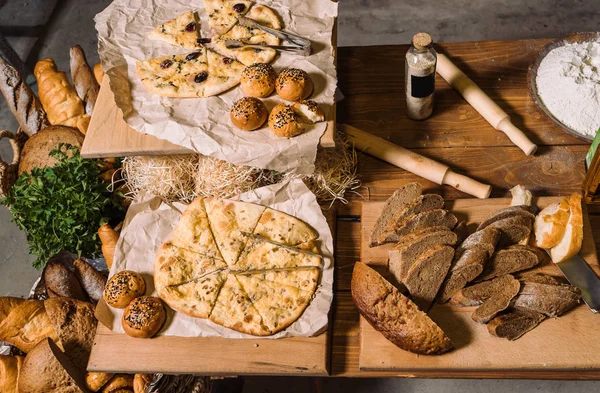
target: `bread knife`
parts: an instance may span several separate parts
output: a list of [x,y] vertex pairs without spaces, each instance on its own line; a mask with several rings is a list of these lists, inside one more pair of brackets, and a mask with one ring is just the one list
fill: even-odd
[[585,261],[585,260],[578,255],[576,255],[562,262],[554,263],[559,268],[570,284],[580,289],[582,298],[594,314],[600,312],[600,279]]

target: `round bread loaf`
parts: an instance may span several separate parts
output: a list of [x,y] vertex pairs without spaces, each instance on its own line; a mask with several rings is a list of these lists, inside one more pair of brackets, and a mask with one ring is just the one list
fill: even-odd
[[135,298],[125,309],[122,319],[122,326],[124,330],[129,336],[139,338],[148,338],[152,337],[160,330],[166,319],[166,311],[162,302],[158,297],[146,296]]
[[275,86],[277,75],[275,71],[271,65],[264,63],[254,63],[243,70],[240,83],[242,89],[246,95],[260,98],[269,96],[275,89]]
[[306,98],[313,92],[313,82],[309,75],[304,70],[289,68],[291,69],[286,69],[280,73],[276,80],[276,90],[278,95],[285,100],[290,101],[298,101]]
[[232,107],[230,114],[231,122],[237,127],[243,130],[249,131],[258,129],[264,124],[268,116],[268,112],[264,104],[259,99],[251,97],[243,97],[235,102]]
[[301,134],[304,130],[304,128],[298,120],[296,113],[292,107],[284,104],[277,104],[270,113],[268,122],[270,130],[276,135],[290,138]]
[[29,172],[34,168],[42,168],[54,166],[58,161],[49,155],[50,152],[58,147],[60,143],[69,144],[81,148],[84,137],[77,129],[63,126],[52,126],[43,129],[29,138],[22,148],[18,171],[19,175],[25,172]]
[[107,304],[116,308],[124,308],[128,306],[133,299],[144,295],[146,288],[145,282],[142,276],[137,272],[126,270],[122,271],[117,273],[108,280],[104,292],[104,298]]
[[324,113],[315,101],[309,100],[301,100],[303,101],[295,102],[292,106],[293,108],[303,122],[308,124],[312,124],[324,121],[325,117]]

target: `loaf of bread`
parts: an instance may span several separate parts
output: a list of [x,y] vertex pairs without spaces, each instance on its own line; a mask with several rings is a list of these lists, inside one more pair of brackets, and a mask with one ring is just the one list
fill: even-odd
[[146,393],[146,390],[150,383],[152,382],[153,378],[153,374],[135,374],[134,379],[134,393]]
[[86,388],[93,392],[97,392],[104,386],[113,378],[114,374],[110,373],[94,372],[87,372],[85,378],[86,384]]
[[551,248],[557,245],[563,237],[566,230],[567,223],[569,219],[570,214],[569,199],[565,198],[559,202],[550,205],[543,209],[537,216],[534,223],[534,230],[536,246],[542,248]]
[[119,233],[114,230],[108,223],[104,223],[98,230],[98,235],[100,240],[102,244],[101,250],[106,262],[109,269],[112,267],[117,242],[119,237]]
[[477,277],[475,281],[484,281],[507,274],[517,272],[531,268],[541,263],[544,257],[536,248],[528,246],[516,245],[512,245],[505,249],[498,250],[486,263],[480,276]]
[[563,236],[560,240],[550,251],[552,261],[556,263],[561,262],[579,253],[583,242],[583,220],[581,194],[575,193],[568,198],[570,213]]
[[92,115],[94,106],[96,102],[100,87],[98,82],[95,79],[94,75],[87,62],[84,51],[79,45],[76,45],[70,49],[70,67],[72,80],[79,98],[83,101],[86,115]]
[[5,393],[18,393],[18,377],[24,358],[20,356],[12,356],[0,355],[0,392]]
[[11,311],[26,301],[25,299],[13,297],[0,297],[0,324],[9,315]]
[[74,263],[76,274],[89,298],[95,302],[98,302],[102,297],[103,291],[107,281],[107,276],[101,273],[88,263],[81,259],[77,259]]
[[134,392],[134,376],[126,374],[117,374],[102,388],[101,393],[121,393]]
[[56,341],[58,337],[57,333],[47,314],[43,301],[33,300],[27,300],[17,306],[12,308],[10,312],[0,323],[0,341],[4,341],[18,348],[23,352],[27,353],[33,349],[37,343],[48,337]]
[[50,297],[56,297],[60,296],[86,301],[87,297],[75,273],[68,268],[65,264],[60,261],[51,261],[46,266],[43,274],[46,287]]
[[40,130],[49,126],[50,124],[42,104],[19,73],[0,56],[0,89],[6,101],[9,108],[15,117],[21,128],[28,136],[32,136]]
[[100,63],[98,63],[94,66],[93,70],[94,76],[98,84],[101,84],[103,80],[105,74],[103,69],[102,68]]

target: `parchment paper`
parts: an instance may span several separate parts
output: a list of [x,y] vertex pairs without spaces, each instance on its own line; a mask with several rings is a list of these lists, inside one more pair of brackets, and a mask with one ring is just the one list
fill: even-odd
[[[304,134],[290,139],[276,136],[265,126],[259,130],[251,132],[239,130],[230,122],[229,113],[233,102],[244,95],[239,86],[216,97],[178,99],[161,97],[147,91],[142,84],[135,67],[136,61],[172,54],[186,53],[191,51],[154,39],[150,39],[146,36],[157,24],[173,18],[190,9],[197,11],[200,19],[202,37],[210,37],[207,17],[202,0],[116,0],[95,18],[99,42],[99,54],[119,108],[123,111],[125,121],[137,131],[153,135],[202,154],[229,161],[233,163],[302,174],[313,173],[318,142],[326,127],[325,121],[308,127]],[[281,17],[285,30],[312,40],[314,52],[310,58],[283,52],[273,64],[277,71],[289,67],[300,68],[309,73],[315,84],[315,90],[311,98],[319,103],[326,114],[334,101],[337,79],[331,43],[334,19],[337,15],[337,3],[330,0],[259,0],[258,3],[271,7]],[[269,110],[277,103],[284,101],[274,94],[264,102]]]
[[[327,222],[315,197],[300,179],[294,179],[287,183],[277,184],[257,189],[241,195],[238,200],[262,204],[295,216],[305,221],[319,232],[318,246],[324,258],[324,264],[321,281],[312,301],[300,318],[284,331],[264,338],[278,338],[294,336],[313,336],[326,329],[333,293],[333,238]],[[159,198],[149,195],[142,195],[129,208],[117,246],[113,265],[110,272],[111,276],[124,269],[140,272],[144,276],[147,286],[147,294],[156,295],[152,277],[155,254],[177,223],[181,212],[186,206],[178,202],[171,205],[162,202]],[[190,337],[201,337],[220,336],[230,338],[259,338],[225,328],[206,319],[193,318],[182,313],[174,311],[167,307],[168,313],[167,322],[159,334],[166,335]],[[122,310],[111,308],[101,301],[96,311],[97,318],[109,328],[114,331],[123,333],[121,322]]]

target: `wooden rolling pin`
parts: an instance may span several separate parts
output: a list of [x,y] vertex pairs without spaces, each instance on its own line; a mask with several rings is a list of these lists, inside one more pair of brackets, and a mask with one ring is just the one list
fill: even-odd
[[464,99],[492,125],[497,130],[504,132],[513,143],[521,149],[527,155],[533,155],[537,149],[536,145],[532,143],[522,131],[513,125],[508,114],[504,111],[466,75],[443,54],[437,53],[437,72],[455,89],[462,95]]
[[408,150],[383,139],[348,125],[340,125],[340,129],[346,133],[348,139],[356,148],[385,161],[438,184],[451,186],[459,190],[482,199],[489,197],[491,190],[491,186],[483,184],[463,175],[458,174],[454,172],[447,166]]

